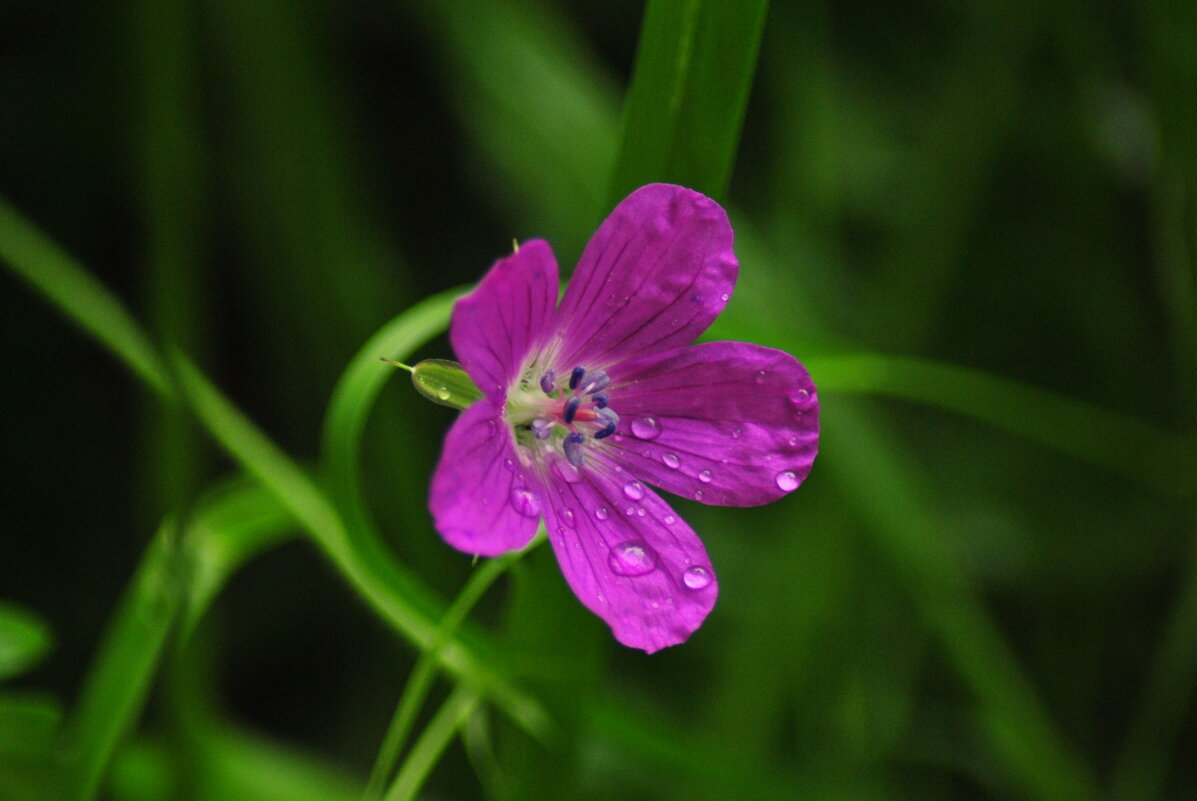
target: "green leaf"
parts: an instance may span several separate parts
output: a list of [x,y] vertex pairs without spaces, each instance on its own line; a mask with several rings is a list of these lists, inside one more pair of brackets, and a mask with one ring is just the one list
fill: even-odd
[[[418,582],[371,542],[350,534],[341,515],[311,478],[242,414],[184,356],[176,353],[173,361],[181,388],[202,422],[221,445],[253,475],[261,481],[296,518],[352,586],[384,620],[424,651],[437,642],[440,627],[435,618],[423,609],[420,599],[431,594],[425,590],[409,591],[419,587]],[[513,685],[460,639],[450,639],[440,652],[441,663],[452,672],[483,690],[526,730],[543,735],[548,731],[548,719],[540,704]]]
[[42,293],[70,319],[110,350],[156,391],[168,398],[172,395],[170,378],[160,357],[150,339],[116,296],[0,198],[0,259]]
[[61,797],[61,766],[59,762],[58,739],[61,716],[61,708],[55,699],[38,695],[20,694],[0,694],[0,799],[7,801],[42,801]]
[[768,0],[650,0],[646,9],[633,77],[624,108],[622,139],[611,184],[610,198],[613,204],[640,185],[656,180],[684,185],[721,200],[727,191],[755,69]]
[[52,646],[53,640],[48,626],[35,615],[17,606],[4,602],[0,602],[0,681],[15,676],[32,668],[46,655]]
[[806,363],[822,392],[876,394],[916,401],[967,416],[1108,469],[1169,495],[1191,495],[1195,487],[1194,443],[1189,436],[1169,432],[1116,412],[974,369],[914,358],[871,354],[854,354],[806,359]]

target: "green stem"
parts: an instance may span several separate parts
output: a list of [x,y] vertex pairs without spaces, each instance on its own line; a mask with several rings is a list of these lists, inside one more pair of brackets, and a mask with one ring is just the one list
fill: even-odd
[[422,734],[385,797],[385,801],[412,801],[430,772],[457,731],[478,706],[481,698],[475,691],[459,685],[449,696]]
[[[435,678],[440,651],[453,635],[472,609],[494,582],[525,553],[526,549],[486,561],[473,573],[462,591],[443,617],[437,636],[429,648],[423,651],[406,684],[376,760],[365,794],[366,799],[379,798],[402,750],[417,714],[424,702]],[[543,537],[538,537],[529,545],[529,549],[539,544]]]

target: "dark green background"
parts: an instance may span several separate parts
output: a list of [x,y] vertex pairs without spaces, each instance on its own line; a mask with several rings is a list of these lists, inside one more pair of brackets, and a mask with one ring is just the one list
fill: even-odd
[[[452,745],[428,781],[427,798],[1190,799],[1197,790],[1192,687],[1197,679],[1197,569],[1193,541],[1194,265],[1197,176],[1197,10],[1184,2],[775,2],[767,9],[751,91],[759,3],[656,2],[624,118],[645,8],[633,2],[191,0],[94,3],[0,1],[0,197],[117,294],[160,342],[178,344],[247,415],[303,466],[315,465],[328,397],[351,356],[388,320],[427,295],[475,281],[514,238],[547,237],[567,271],[603,214],[630,188],[654,179],[680,181],[717,196],[729,209],[742,266],[739,290],[710,335],[784,347],[810,366],[824,404],[822,454],[801,490],[771,507],[741,511],[676,504],[703,537],[720,574],[721,601],[691,642],[650,657],[621,648],[568,594],[547,548],[529,556],[483,600],[472,619],[492,634],[499,665],[548,708],[559,729],[539,746],[492,707],[474,721],[472,753]],[[4,488],[0,493],[0,597],[44,618],[56,645],[35,668],[0,684],[0,798],[38,798],[56,772],[15,746],[38,739],[5,704],[70,718],[118,600],[164,514],[186,515],[213,483],[238,469],[180,406],[167,406],[11,271],[0,273]],[[170,637],[144,714],[118,750],[101,798],[356,798],[418,650],[385,627],[311,544],[295,540],[263,554],[235,575],[191,638]],[[365,429],[363,483],[386,548],[445,600],[455,596],[474,567],[435,536],[425,506],[427,482],[452,411],[423,402],[396,374]],[[670,15],[695,22],[678,115],[652,79],[687,34]],[[443,336],[416,357],[451,356]]]

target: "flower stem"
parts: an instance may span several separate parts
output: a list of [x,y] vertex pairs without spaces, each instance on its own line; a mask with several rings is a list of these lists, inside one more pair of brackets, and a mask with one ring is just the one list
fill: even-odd
[[414,368],[404,363],[385,357],[380,357],[380,361],[405,370],[410,373],[414,373]]

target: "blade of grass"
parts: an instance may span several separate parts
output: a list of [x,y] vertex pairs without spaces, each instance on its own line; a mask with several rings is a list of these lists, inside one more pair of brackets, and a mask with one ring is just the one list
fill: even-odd
[[186,592],[187,572],[177,521],[168,518],[152,540],[134,577],[120,602],[91,669],[87,675],[69,733],[67,749],[66,799],[84,801],[95,797],[118,742],[132,727],[145,701],[165,645],[173,629]]
[[856,354],[806,359],[806,365],[818,379],[821,393],[872,394],[911,400],[964,415],[1115,472],[1164,494],[1191,495],[1194,490],[1194,443],[1191,436],[1168,432],[1116,412],[974,369],[914,358],[872,354]]
[[0,259],[42,294],[73,322],[111,351],[141,379],[162,396],[169,398],[173,395],[170,378],[164,364],[150,339],[129,313],[118,298],[26,220],[2,198],[0,198]]
[[456,733],[478,706],[482,698],[473,690],[459,685],[452,692],[421,735],[385,797],[386,801],[410,801],[415,798],[431,770]]
[[725,197],[738,144],[768,5],[767,0],[649,0],[645,13],[634,71],[624,108],[623,129],[608,198],[613,204],[647,181],[666,181],[685,185],[720,200]]
[[[430,648],[437,635],[438,625],[414,598],[429,596],[427,591],[416,591],[417,584],[383,551],[350,535],[341,516],[310,477],[246,418],[182,355],[175,353],[173,361],[183,393],[204,425],[223,448],[276,495],[354,588],[381,617],[422,650]],[[459,638],[452,639],[439,654],[442,662],[451,672],[483,690],[519,724],[537,736],[546,736],[549,720],[540,704],[510,683]]]
[[365,794],[366,799],[379,798],[394,769],[395,762],[402,750],[419,711],[423,705],[436,674],[439,651],[456,632],[469,613],[491,585],[529,549],[536,547],[543,541],[543,535],[533,540],[523,551],[506,554],[498,558],[486,560],[472,575],[464,588],[442,618],[437,636],[431,647],[422,653],[405,686],[375,763]]
[[353,357],[335,387],[325,416],[322,439],[323,467],[334,503],[344,512],[350,531],[367,526],[368,516],[361,494],[358,455],[365,426],[374,402],[395,370],[379,362],[381,356],[401,361],[408,358],[419,347],[445,330],[453,303],[466,291],[458,288],[427,298],[394,318],[371,337]]

